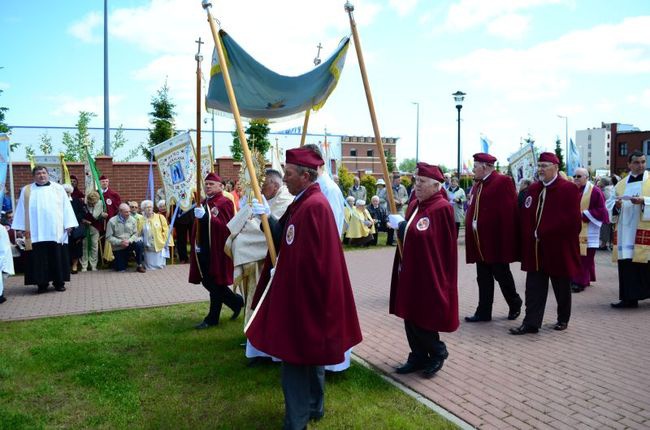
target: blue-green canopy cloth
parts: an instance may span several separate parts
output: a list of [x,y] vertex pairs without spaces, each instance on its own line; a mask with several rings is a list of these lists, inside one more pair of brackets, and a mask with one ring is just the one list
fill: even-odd
[[[331,57],[312,70],[302,75],[293,77],[278,74],[262,65],[247,53],[224,31],[220,31],[229,72],[240,113],[244,117],[251,119],[272,119],[281,118],[304,112],[309,109],[317,110],[321,108],[336,85],[344,65],[349,42],[349,36],[343,39]],[[213,53],[210,82],[206,102],[207,107],[232,114],[216,49]]]

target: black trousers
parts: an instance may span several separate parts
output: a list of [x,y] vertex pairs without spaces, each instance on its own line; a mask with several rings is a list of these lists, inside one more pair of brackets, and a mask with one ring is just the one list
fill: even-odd
[[435,331],[430,331],[419,327],[405,319],[404,323],[407,338],[411,352],[407,361],[417,364],[421,364],[425,363],[432,358],[447,358],[448,354],[445,343],[440,340],[439,332]]
[[636,301],[650,298],[650,264],[646,263],[635,263],[630,259],[620,259],[618,263],[619,295],[619,299],[623,301]]
[[193,224],[179,224],[177,218],[175,227],[176,235],[176,248],[178,253],[178,257],[180,261],[188,261],[188,254],[187,250],[188,238]]
[[529,326],[540,328],[542,324],[543,317],[548,294],[548,284],[550,279],[557,302],[557,322],[568,323],[571,315],[571,291],[569,278],[563,278],[551,277],[547,274],[542,272],[528,272],[526,279],[526,290],[525,294],[526,314],[523,323]]
[[281,374],[282,385],[285,401],[285,419],[283,428],[286,430],[301,430],[306,428],[310,418],[320,419],[324,414],[325,371],[323,366],[295,365],[283,362]]
[[143,264],[144,252],[144,246],[142,241],[139,241],[130,243],[128,247],[121,250],[112,250],[115,258],[113,265],[114,270],[119,271],[125,271],[128,265],[128,260],[131,253],[135,253],[135,258],[137,266]]
[[226,285],[219,285],[213,282],[209,277],[209,268],[208,263],[209,257],[200,253],[198,254],[201,271],[204,274],[202,284],[209,293],[210,297],[210,305],[208,313],[204,319],[204,322],[210,325],[215,325],[219,323],[220,315],[223,304],[230,308],[233,312],[243,306],[243,299],[240,295],[236,294]]
[[492,311],[494,296],[494,280],[498,282],[502,293],[510,309],[515,310],[521,308],[522,300],[516,290],[515,283],[508,263],[498,263],[492,264],[481,262],[476,262],[477,280],[479,291],[479,302],[475,314],[483,319],[490,319],[492,315]]

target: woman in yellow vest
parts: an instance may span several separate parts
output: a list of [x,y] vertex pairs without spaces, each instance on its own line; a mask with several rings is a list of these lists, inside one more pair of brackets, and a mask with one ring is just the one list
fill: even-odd
[[162,269],[166,264],[166,259],[169,255],[169,246],[173,246],[173,239],[169,237],[169,243],[166,243],[169,231],[169,229],[166,218],[159,213],[154,213],[153,208],[153,202],[150,200],[145,200],[141,202],[141,208],[144,219],[142,234],[144,246],[144,265],[147,270]]

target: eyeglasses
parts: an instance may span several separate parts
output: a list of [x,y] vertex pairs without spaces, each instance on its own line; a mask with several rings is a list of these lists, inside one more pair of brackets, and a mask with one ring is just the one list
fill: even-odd
[[539,163],[541,164],[537,164],[537,168],[540,169],[544,169],[549,168],[554,165],[551,163],[543,163],[545,164]]
[[583,175],[574,175],[573,177],[574,179],[578,179],[583,177]]

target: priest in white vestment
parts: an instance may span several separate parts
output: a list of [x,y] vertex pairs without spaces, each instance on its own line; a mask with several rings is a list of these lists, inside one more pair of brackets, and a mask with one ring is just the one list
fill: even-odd
[[8,232],[3,224],[0,228],[0,304],[6,302],[6,298],[4,296],[4,279],[6,275],[14,275],[14,268],[12,250]]
[[74,211],[63,187],[59,183],[50,182],[47,168],[43,166],[36,166],[32,171],[34,182],[23,187],[15,209],[12,227],[18,235],[22,234],[25,238],[26,252],[25,285],[37,285],[39,294],[45,292],[51,281],[56,291],[65,291],[65,282],[70,280],[70,261],[64,245],[68,243],[68,234],[73,228],[78,226]]
[[650,298],[650,267],[648,262],[650,258],[650,176],[646,169],[646,157],[641,151],[634,151],[629,155],[628,160],[629,175],[619,182],[607,202],[610,219],[617,216],[615,244],[613,252],[613,260],[618,262],[619,282],[619,302],[610,304],[614,308],[637,308],[639,300]]

